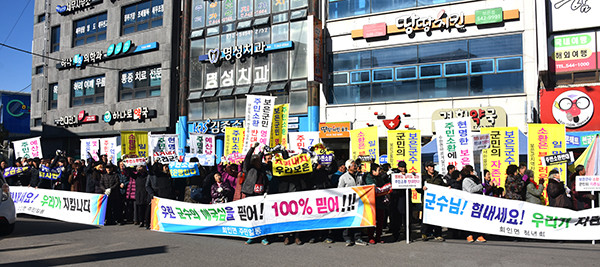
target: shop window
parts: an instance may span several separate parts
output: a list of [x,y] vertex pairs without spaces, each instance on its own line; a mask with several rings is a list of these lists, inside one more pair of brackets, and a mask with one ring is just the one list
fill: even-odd
[[419,98],[423,99],[434,98],[444,98],[453,97],[468,96],[468,85],[469,85],[467,76],[460,76],[458,77],[454,77],[431,79],[424,80],[420,80],[420,85]]
[[370,71],[366,70],[368,71],[359,71],[351,72],[350,75],[351,78],[350,83],[352,84],[356,84],[369,83],[371,79],[370,72]]
[[411,81],[403,81],[380,83],[373,83],[371,91],[372,91],[372,101],[375,102],[394,101],[416,99],[418,98],[418,80],[413,80]]
[[48,109],[50,110],[57,109],[58,95],[58,83],[54,83],[49,85],[49,99],[48,103],[49,105]]
[[152,28],[162,26],[164,9],[163,0],[150,0],[138,3],[123,8],[121,22],[122,34],[124,35]]
[[121,101],[134,99],[138,99],[151,97],[160,96],[161,84],[161,66],[153,66],[151,67],[147,67],[139,68],[134,70],[124,71],[120,73],[120,85],[119,92]]
[[509,73],[504,73],[485,75],[471,76],[470,85],[470,95],[476,96],[485,95],[507,94],[518,93],[524,93],[523,72],[511,72]]
[[396,68],[396,80],[403,81],[401,80],[406,80],[417,79],[417,66],[412,66],[408,67]]
[[365,103],[370,102],[371,98],[366,93],[370,92],[370,84],[361,84],[359,85],[338,86],[332,87],[332,99],[333,104],[339,104],[360,103]]
[[99,41],[106,40],[106,35],[108,23],[107,20],[107,14],[105,13],[104,13],[78,20],[74,22],[73,47],[78,46],[95,42]]
[[394,79],[394,69],[392,68],[388,68],[390,69],[379,69],[373,70],[373,82],[380,82],[393,81]]
[[105,77],[104,75],[99,76],[75,80],[72,81],[71,86],[71,106],[78,106],[94,104],[100,104],[104,103]]
[[469,54],[470,58],[477,58],[494,57],[503,56],[518,55],[522,54],[522,38],[520,34],[516,35],[509,35],[493,37],[489,37],[474,39],[469,40]]
[[347,72],[343,72],[341,73],[334,73],[333,76],[333,84],[336,85],[343,85],[348,84],[349,80],[348,79],[349,75]]
[[441,64],[432,64],[430,65],[424,65],[420,66],[420,78],[430,78],[441,77],[442,73],[441,68],[442,70],[442,68]]
[[516,71],[521,71],[522,69],[522,57],[512,57],[510,58],[500,58],[496,60],[497,71],[498,73]]
[[195,102],[190,101],[189,104],[189,118],[187,118],[191,121],[198,121],[203,119],[203,102],[201,101],[193,101]]
[[56,26],[51,28],[51,52],[56,52],[60,50],[60,26]]
[[360,51],[362,52],[357,52],[337,54],[333,54],[332,61],[333,71],[338,71],[359,69],[370,68],[371,66],[371,51]]
[[[383,49],[374,50],[371,59],[373,67],[386,67],[407,64],[413,64],[417,63],[417,46],[406,46],[404,47],[398,47]],[[369,65],[365,67],[370,67]]]
[[471,74],[480,74],[493,73],[494,71],[494,61],[493,59],[490,59],[486,60],[480,60],[470,61],[470,66]]
[[459,41],[455,41],[438,43],[418,45],[418,50],[419,62],[422,63],[443,61],[458,60],[468,58],[467,40],[461,40]]
[[467,75],[468,72],[467,67],[467,62],[454,62],[452,63],[445,63],[444,66],[444,76],[449,77],[454,76],[458,76]]

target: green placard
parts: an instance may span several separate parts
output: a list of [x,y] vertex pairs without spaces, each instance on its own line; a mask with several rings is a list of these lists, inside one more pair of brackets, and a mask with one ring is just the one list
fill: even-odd
[[475,11],[475,24],[478,25],[497,23],[502,22],[503,20],[503,11],[501,7],[497,8],[495,8],[479,10]]

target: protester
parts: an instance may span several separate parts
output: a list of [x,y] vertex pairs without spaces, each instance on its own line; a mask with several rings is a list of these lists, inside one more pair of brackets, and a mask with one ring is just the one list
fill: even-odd
[[211,195],[212,199],[211,204],[217,204],[230,202],[232,199],[233,194],[233,190],[230,186],[228,182],[224,181],[220,173],[215,173],[214,176],[215,184],[212,185],[211,190]]
[[[351,187],[356,186],[356,176],[358,171],[358,167],[355,161],[348,159],[345,164],[347,172],[342,175],[339,180],[338,184],[338,188]],[[369,244],[361,239],[361,233],[359,229],[350,228],[346,228],[342,233],[346,246],[360,245],[365,246]]]
[[150,224],[150,220],[146,216],[146,211],[149,210],[150,199],[146,187],[147,178],[148,174],[145,166],[137,166],[134,174],[135,180],[135,200],[136,208],[134,211],[134,221],[139,222],[140,227],[145,227],[149,228]]
[[108,165],[106,168],[106,172],[101,175],[100,185],[100,189],[108,196],[108,200],[106,214],[106,225],[110,225],[118,223],[119,225],[123,225],[122,210],[122,196],[119,190],[120,183],[119,178],[119,174],[115,170],[115,165]]
[[452,184],[451,183],[452,174],[456,171],[456,167],[454,165],[450,164],[449,164],[446,169],[447,169],[447,173],[443,176],[444,183],[448,185]]
[[535,178],[532,170],[526,170],[524,173],[524,177],[526,177],[529,179],[529,183],[526,188],[527,193],[526,196],[526,201],[530,203],[537,204],[542,204],[542,196],[545,188],[544,184],[545,182],[544,178],[540,178],[538,184],[535,180]]
[[346,172],[346,167],[343,160],[339,160],[335,163],[338,167],[337,171],[333,174],[331,175],[330,179],[331,187],[329,188],[336,188],[339,182],[339,178]]
[[203,194],[203,189],[202,185],[203,185],[204,178],[206,174],[204,167],[199,164],[199,160],[197,157],[193,157],[190,159],[190,163],[198,163],[199,173],[190,177],[186,177],[186,182],[187,186],[186,187],[184,201],[192,203],[198,203],[202,200]]
[[135,215],[134,215],[136,207],[135,206],[135,198],[136,184],[134,172],[133,168],[127,168],[123,162],[119,161],[117,165],[119,166],[120,192],[124,201],[123,204],[123,215],[124,221],[130,222],[133,221],[136,225]]
[[83,191],[84,174],[83,169],[78,161],[72,164],[72,170],[69,176],[68,181],[71,186],[70,190],[74,192],[79,192]]
[[506,191],[505,198],[509,199],[518,200],[523,200],[523,191],[525,190],[525,186],[523,180],[517,175],[518,167],[512,164],[507,167],[506,172],[507,176],[505,184],[505,189]]
[[[435,164],[432,162],[427,162],[425,165],[425,171],[422,176],[422,181],[423,183],[422,190],[418,190],[421,194],[428,189],[425,184],[431,184],[445,186],[444,182],[441,176],[438,172],[434,170]],[[442,242],[446,240],[442,236],[442,230],[440,226],[435,226],[423,223],[422,222],[421,230],[422,240],[427,241],[430,239],[434,239]]]
[[[385,212],[387,207],[384,203],[385,196],[376,196],[376,229],[368,228],[368,238],[370,244],[383,243],[381,238],[382,236],[382,232],[385,216]],[[370,167],[371,171],[365,175],[365,183],[368,185],[375,185],[375,187],[383,187],[388,181],[381,174],[381,168],[377,163],[372,163]]]
[[549,172],[547,190],[549,206],[553,207],[566,208],[572,209],[573,205],[572,201],[569,195],[570,191],[564,184],[560,179],[560,174],[558,170],[554,169]]
[[[393,241],[398,241],[401,239],[402,227],[403,223],[405,223],[407,214],[406,207],[406,203],[407,199],[406,194],[406,190],[398,189],[393,189],[389,196],[390,200],[389,207],[389,216],[390,220],[389,224],[389,228],[393,236]],[[392,169],[390,174],[399,173],[405,175],[407,174],[407,165],[405,161],[399,161],[396,169]]]
[[[465,165],[461,171],[461,175],[463,181],[462,190],[470,193],[477,194],[483,194],[483,186],[480,178],[475,175],[474,168],[470,165]],[[480,242],[487,242],[483,235],[475,232],[470,232],[466,239],[470,243],[475,241]],[[474,240],[474,236],[478,236],[476,240]]]
[[568,182],[568,186],[571,190],[571,194],[573,199],[573,204],[574,210],[579,210],[590,209],[592,206],[592,202],[596,199],[594,195],[590,192],[581,191],[577,191],[576,184],[576,176],[585,176],[586,171],[583,165],[579,165],[575,167],[575,172],[569,176]]
[[[254,196],[263,194],[268,191],[269,181],[263,168],[261,160],[262,158],[262,153],[259,153],[259,155],[253,155],[255,149],[259,146],[259,142],[255,142],[250,148],[247,153],[244,160],[243,166],[243,170],[245,174],[245,178],[243,182],[241,190],[242,198],[245,198],[247,196]],[[261,239],[261,243],[264,245],[269,245],[270,243],[267,236]],[[248,239],[246,242],[247,245],[253,243],[254,239]]]

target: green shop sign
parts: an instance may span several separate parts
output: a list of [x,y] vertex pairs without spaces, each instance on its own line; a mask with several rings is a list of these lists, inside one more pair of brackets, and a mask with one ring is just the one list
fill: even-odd
[[476,25],[480,25],[498,23],[503,21],[503,10],[500,6],[499,8],[495,8],[479,10],[475,11],[475,23]]
[[580,34],[578,35],[572,35],[560,37],[554,37],[553,42],[552,41],[553,46],[557,48],[561,47],[580,46],[586,45],[590,43],[592,41],[592,37],[588,34]]

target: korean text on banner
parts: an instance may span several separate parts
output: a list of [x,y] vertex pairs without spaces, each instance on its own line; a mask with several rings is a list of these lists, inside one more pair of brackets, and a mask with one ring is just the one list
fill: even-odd
[[4,178],[8,178],[8,177],[20,174],[28,170],[29,168],[29,166],[25,166],[27,167],[7,167],[3,172],[3,176]]
[[[549,166],[543,166],[542,161],[544,156],[555,154],[566,153],[566,147],[565,141],[566,137],[566,132],[565,125],[561,124],[528,124],[528,137],[529,169],[533,170],[535,177],[535,181],[538,182],[540,178],[544,178],[546,187],[548,180],[548,174],[553,169],[557,169],[560,173],[560,180],[566,183],[566,163]],[[546,190],[544,190],[543,196],[547,205],[548,201]]]
[[169,167],[170,173],[172,178],[185,178],[194,176],[199,175],[198,163],[188,162],[171,162],[170,164],[169,162]]
[[196,234],[231,236],[251,238],[267,235],[291,232],[326,229],[364,227],[374,226],[375,220],[375,191],[373,185],[356,187],[318,190],[251,197],[229,203],[208,205],[188,203],[160,198],[153,198],[151,212],[151,229],[157,231]]
[[17,141],[13,142],[15,154],[15,158],[42,158],[43,156],[42,152],[41,147],[40,137],[31,138]]
[[150,150],[152,151],[152,158],[154,162],[165,163],[174,162],[178,161],[178,153],[177,155],[178,147],[178,136],[173,134],[171,135],[149,135],[148,139],[149,139]]
[[106,209],[107,199],[106,195],[56,190],[37,189],[30,187],[12,186],[10,191],[11,197],[14,203],[17,214],[27,214],[69,222],[93,225],[104,225],[104,221]]
[[600,231],[596,231],[598,216],[600,208],[573,211],[568,209],[549,207],[537,204],[470,193],[436,185],[426,184],[427,189],[424,193],[423,223],[473,232],[483,233],[506,236],[517,238],[528,238],[554,240],[595,240],[600,238]]
[[133,157],[140,157],[144,158],[148,157],[148,133],[141,131],[128,131],[124,132],[121,132],[121,147],[122,157],[125,158],[126,156]]
[[320,143],[319,132],[315,131],[308,132],[289,132],[289,148],[295,152],[300,153],[302,149],[307,149]]
[[132,167],[141,166],[145,166],[146,164],[146,159],[144,158],[124,158],[122,162],[124,163],[126,167]]
[[215,165],[215,161],[216,159],[214,153],[213,155],[199,154],[190,153],[186,153],[184,156],[184,161],[188,162],[194,157],[198,159],[198,163],[202,166],[213,166]]
[[280,105],[275,105],[273,111],[273,120],[271,129],[271,133],[270,146],[274,147],[280,143],[283,147],[287,147],[288,126],[289,108],[289,104],[282,104]]
[[194,154],[210,155],[214,157],[215,153],[215,140],[216,136],[214,135],[198,134],[190,133],[190,152]]
[[81,148],[80,153],[81,159],[86,160],[90,158],[90,154],[94,161],[99,161],[99,155],[100,143],[100,139],[95,139],[91,138],[93,139],[81,139]]
[[242,154],[242,152],[244,141],[245,133],[245,129],[243,128],[225,127],[224,148],[224,156],[228,156],[234,153]]
[[421,137],[420,130],[390,130],[388,133],[388,137],[387,141],[388,145],[388,154],[389,158],[388,162],[391,164],[392,168],[396,168],[398,166],[398,162],[403,161],[407,163],[407,172],[413,173],[421,173]]
[[108,159],[111,160],[112,164],[116,166],[118,159],[117,160],[118,154],[118,152],[117,137],[111,137],[109,138],[101,138],[100,141],[100,154],[103,155],[107,155]]
[[246,105],[245,130],[245,137],[244,141],[243,154],[245,154],[256,141],[263,145],[269,145],[270,141],[271,127],[274,103],[276,97],[266,96],[248,95]]
[[308,154],[299,154],[288,159],[284,159],[278,156],[275,157],[272,162],[273,166],[273,176],[288,176],[301,174],[312,173],[312,165],[310,157]]
[[59,179],[62,175],[62,171],[61,169],[57,167],[58,168],[51,169],[48,167],[41,165],[39,171],[39,179],[55,180]]
[[421,173],[411,173],[409,172],[405,174],[397,173],[392,174],[391,180],[393,189],[413,189],[417,188],[420,189],[422,186],[422,182]]
[[481,128],[481,134],[489,134],[490,138],[490,148],[482,150],[484,170],[485,168],[490,172],[491,177],[491,181],[503,188],[504,188],[507,175],[506,174],[507,167],[512,164],[519,165],[519,131],[517,127],[501,127],[497,128]]
[[378,132],[377,127],[366,127],[368,128],[356,129],[350,131],[351,141],[351,158],[354,159],[358,158],[358,156],[371,156],[374,160],[374,162],[378,162],[379,152],[379,143]]
[[438,156],[440,165],[442,169],[446,169],[447,165],[453,164],[457,169],[461,169],[466,165],[474,165],[473,152],[473,141],[471,135],[471,117],[467,118],[460,118],[435,121],[436,134],[438,137]]

